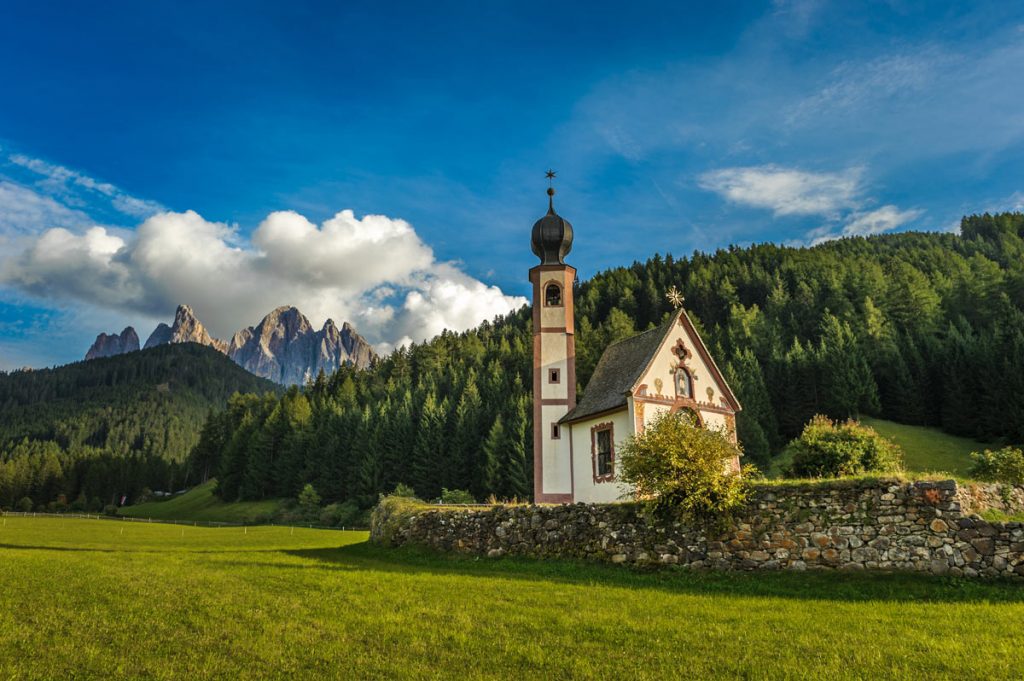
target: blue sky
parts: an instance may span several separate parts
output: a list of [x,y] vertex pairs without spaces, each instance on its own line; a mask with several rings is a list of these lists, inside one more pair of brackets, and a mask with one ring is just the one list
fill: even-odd
[[383,349],[513,308],[528,294],[529,228],[546,209],[544,169],[558,169],[556,206],[577,228],[571,261],[584,276],[660,252],[683,253],[762,241],[808,244],[839,236],[909,229],[952,230],[962,214],[1024,206],[1024,8],[1016,3],[837,3],[804,1],[747,3],[199,3],[5,3],[0,31],[0,214],[0,368],[68,362],[81,357],[96,334],[134,324],[143,338],[180,303],[190,303],[215,334],[226,337],[279,304],[296,304],[316,323],[349,320]]

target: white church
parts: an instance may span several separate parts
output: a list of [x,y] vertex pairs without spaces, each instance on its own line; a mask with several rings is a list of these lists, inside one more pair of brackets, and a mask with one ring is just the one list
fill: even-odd
[[[563,261],[573,245],[573,226],[553,210],[554,189],[548,188],[549,212],[532,226],[532,250],[542,261],[528,272],[533,289],[534,503],[597,503],[619,501],[628,490],[617,478],[617,449],[626,438],[641,431],[659,412],[688,410],[701,426],[723,431],[736,443],[735,415],[742,408],[681,305],[662,325],[611,345],[603,353],[579,403],[576,398],[573,285],[577,270]],[[739,471],[738,454],[728,465]]]

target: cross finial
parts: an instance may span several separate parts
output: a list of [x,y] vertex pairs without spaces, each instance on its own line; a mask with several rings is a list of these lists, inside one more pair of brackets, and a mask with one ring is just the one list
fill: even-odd
[[683,305],[685,298],[674,284],[666,293],[666,297],[669,303],[673,305],[673,307],[678,309]]

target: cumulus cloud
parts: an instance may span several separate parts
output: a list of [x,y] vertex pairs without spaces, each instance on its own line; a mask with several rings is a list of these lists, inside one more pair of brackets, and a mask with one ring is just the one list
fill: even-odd
[[861,170],[856,168],[839,173],[817,173],[771,165],[727,168],[706,172],[699,177],[699,184],[701,188],[715,192],[732,202],[772,210],[776,216],[797,215],[832,215],[855,205],[860,191]]
[[525,298],[510,296],[465,274],[451,263],[439,262],[408,222],[379,215],[357,216],[346,209],[318,226],[294,211],[270,213],[246,241],[234,226],[206,220],[194,211],[158,213],[145,220],[134,232],[120,234],[98,225],[77,232],[62,228],[49,229],[0,261],[0,283],[41,299],[75,301],[153,318],[168,317],[179,303],[189,303],[213,333],[223,338],[255,322],[277,305],[296,305],[318,326],[328,318],[349,321],[382,350],[431,337],[445,329],[462,330],[524,305]]

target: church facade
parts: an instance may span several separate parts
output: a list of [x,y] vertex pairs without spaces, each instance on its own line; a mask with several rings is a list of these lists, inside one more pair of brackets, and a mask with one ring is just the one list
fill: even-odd
[[[580,401],[576,398],[573,289],[576,270],[564,262],[573,242],[573,228],[553,207],[554,189],[549,189],[549,212],[533,226],[531,246],[541,262],[530,270],[533,297],[534,503],[601,503],[621,500],[630,490],[617,479],[617,450],[625,439],[642,431],[658,413],[686,411],[702,426],[722,431],[736,443],[735,414],[742,408],[681,305],[660,326],[610,345],[601,357]],[[724,464],[739,471],[739,455]]]

